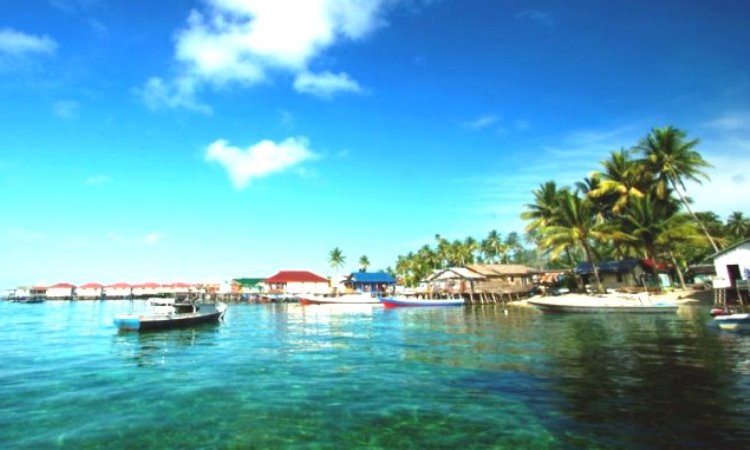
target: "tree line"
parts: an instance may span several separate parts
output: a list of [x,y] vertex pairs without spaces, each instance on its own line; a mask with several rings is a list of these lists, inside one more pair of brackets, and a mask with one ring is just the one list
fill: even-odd
[[596,263],[605,260],[635,257],[671,263],[683,287],[685,269],[691,264],[703,262],[721,248],[750,237],[750,220],[741,212],[733,212],[724,223],[714,212],[693,212],[685,181],[701,182],[710,179],[704,170],[712,166],[696,150],[698,139],[688,140],[685,132],[670,126],[653,130],[633,147],[611,152],[608,158],[600,163],[602,168],[570,186],[558,186],[555,181],[547,181],[532,191],[533,202],[525,205],[521,216],[527,223],[523,241],[533,244],[533,248],[526,248],[517,232],[508,233],[504,238],[494,229],[485,238],[478,240],[473,237],[450,240],[436,234],[434,246],[427,245],[397,257],[395,267],[387,270],[404,281],[407,286],[413,286],[435,270],[477,263],[515,263],[541,268],[571,268],[585,260],[592,265],[597,289],[602,289]]

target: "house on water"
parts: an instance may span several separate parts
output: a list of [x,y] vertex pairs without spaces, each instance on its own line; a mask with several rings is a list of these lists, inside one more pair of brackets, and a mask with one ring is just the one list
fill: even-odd
[[100,299],[103,297],[104,287],[102,284],[94,282],[90,282],[81,285],[77,287],[76,292],[76,296],[78,299],[85,300]]
[[395,278],[386,272],[353,272],[344,278],[343,283],[347,291],[352,292],[386,292],[392,289],[396,282]]
[[748,304],[748,292],[750,288],[750,238],[745,240],[724,249],[712,255],[716,276],[713,282],[715,303],[720,304],[731,303],[738,300],[742,303]]
[[268,294],[326,294],[329,290],[329,284],[328,279],[308,271],[295,271],[283,270],[264,280]]
[[76,286],[70,283],[58,283],[48,287],[46,293],[47,299],[62,300],[67,300],[72,299],[75,293]]
[[[645,287],[657,289],[671,286],[671,280],[665,265],[657,263],[652,260],[631,258],[627,259],[608,261],[597,263],[600,280],[604,289],[621,289],[637,287]],[[587,262],[582,262],[575,267],[574,274],[582,279],[584,285],[593,287],[595,283],[593,266]]]

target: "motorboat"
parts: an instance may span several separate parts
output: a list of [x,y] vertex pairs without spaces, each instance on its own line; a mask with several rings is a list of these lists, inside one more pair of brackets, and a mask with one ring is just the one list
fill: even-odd
[[299,294],[299,303],[303,305],[355,304],[372,304],[379,305],[380,303],[379,299],[368,293],[356,293],[352,294],[345,294],[338,296],[326,296],[311,294]]
[[557,297],[544,297],[527,300],[529,304],[546,313],[591,313],[614,312],[641,313],[675,313],[679,305],[675,300],[657,299],[647,293],[638,294],[615,294],[589,295],[570,294]]
[[434,299],[424,299],[400,297],[382,297],[378,300],[387,308],[408,307],[429,307],[452,306],[464,306],[464,298]]
[[114,319],[114,323],[120,331],[142,331],[167,329],[185,327],[208,323],[217,322],[222,319],[226,311],[227,305],[221,302],[217,302],[212,304],[187,302],[178,302],[173,298],[150,298],[147,302],[151,310],[141,313],[133,313],[117,315]]

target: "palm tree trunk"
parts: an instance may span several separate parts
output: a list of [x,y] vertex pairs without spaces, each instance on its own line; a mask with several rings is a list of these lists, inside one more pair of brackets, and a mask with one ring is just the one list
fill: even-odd
[[675,190],[688,211],[693,218],[698,224],[708,239],[714,250],[714,252],[718,252],[719,250],[716,244],[708,231],[705,226],[692,210],[689,205],[686,199],[682,193],[678,188],[674,180],[670,176],[670,181],[674,190]]
[[582,246],[586,255],[587,260],[592,267],[594,274],[596,282],[597,292],[602,294],[604,291],[599,275],[598,269],[593,259],[592,253],[588,246],[585,242],[582,242]]
[[681,288],[686,290],[686,286],[684,278],[682,271],[672,250],[671,249],[668,251],[673,264],[674,264],[677,273]]

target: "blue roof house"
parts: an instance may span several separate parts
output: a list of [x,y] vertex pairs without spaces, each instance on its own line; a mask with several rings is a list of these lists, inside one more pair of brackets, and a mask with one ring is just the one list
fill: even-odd
[[346,287],[355,291],[366,292],[371,292],[384,291],[395,285],[396,279],[387,273],[383,272],[352,272],[343,282]]

